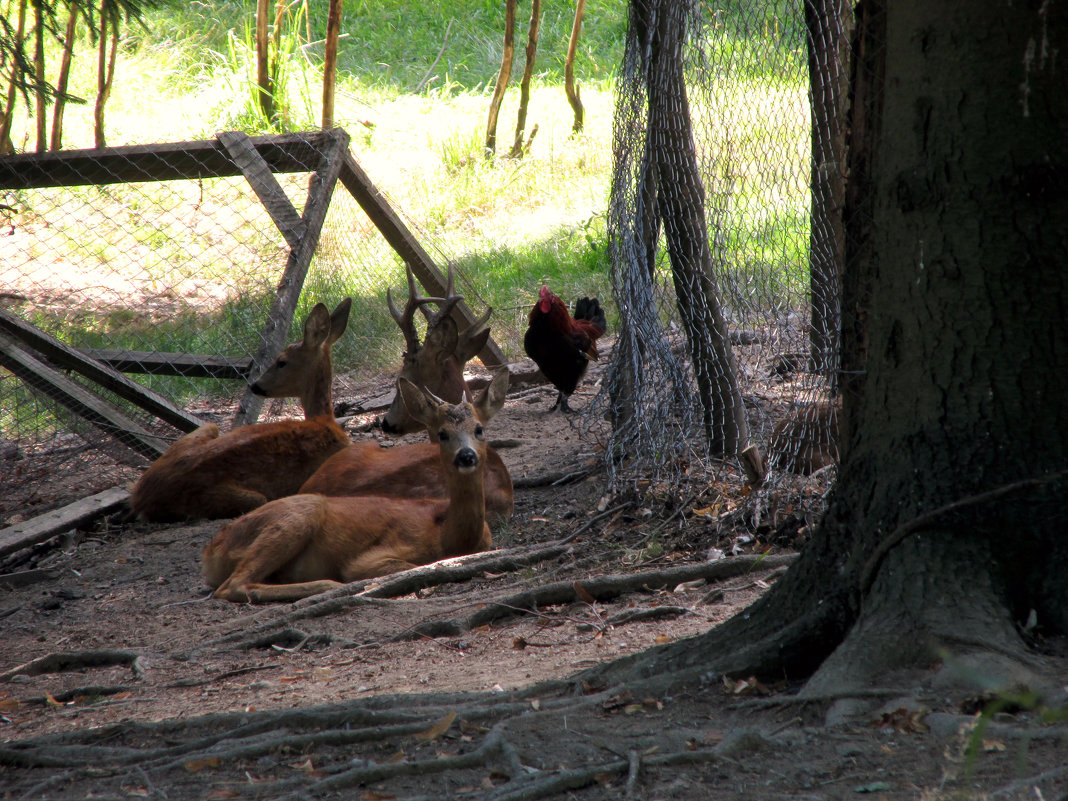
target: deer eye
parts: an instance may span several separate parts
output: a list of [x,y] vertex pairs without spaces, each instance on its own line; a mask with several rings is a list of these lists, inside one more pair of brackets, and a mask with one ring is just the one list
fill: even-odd
[[439,441],[443,442],[448,441],[449,436],[447,431],[444,429],[439,430]]
[[475,427],[475,435],[481,439],[484,435],[484,431],[483,426],[479,425]]
[[276,361],[276,366],[280,368],[283,368],[287,366],[287,361],[283,359],[280,359]]

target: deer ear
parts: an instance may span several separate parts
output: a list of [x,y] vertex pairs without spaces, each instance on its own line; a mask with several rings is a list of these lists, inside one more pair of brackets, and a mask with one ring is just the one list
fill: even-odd
[[484,423],[488,423],[497,412],[502,408],[505,401],[510,378],[509,371],[505,368],[498,371],[487,386],[481,392],[474,403],[479,419]]
[[457,348],[456,357],[461,363],[465,363],[482,351],[488,341],[490,334],[490,328],[485,328],[470,336],[467,336],[466,331]]
[[325,304],[320,302],[315,305],[305,321],[303,343],[307,347],[318,347],[325,343],[331,331],[331,315]]
[[328,340],[328,344],[332,345],[340,338],[346,329],[350,313],[352,302],[352,297],[345,297],[337,306],[330,316],[330,332]]
[[405,406],[410,415],[417,421],[425,426],[429,426],[432,418],[433,409],[430,400],[422,389],[404,377],[398,379],[398,388]]

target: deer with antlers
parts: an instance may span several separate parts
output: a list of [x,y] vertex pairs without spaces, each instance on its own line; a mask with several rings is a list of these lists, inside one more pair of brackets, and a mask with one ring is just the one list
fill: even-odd
[[241,426],[221,435],[217,424],[208,423],[179,439],[147,469],[131,490],[130,514],[152,523],[202,517],[210,518],[233,517],[245,513],[273,499],[296,493],[302,485],[327,458],[352,444],[333,416],[331,387],[333,376],[331,349],[346,329],[352,300],[346,297],[332,313],[321,302],[314,307],[305,322],[303,339],[289,346],[252,386],[253,392],[266,397],[300,397],[306,419]]
[[[411,269],[407,270],[409,294],[404,311],[399,311],[387,289],[387,301],[391,314],[403,333],[406,344],[404,362],[399,376],[447,401],[458,402],[469,389],[463,379],[463,365],[485,346],[490,333],[486,323],[492,310],[488,311],[460,335],[450,314],[451,310],[464,297],[454,292],[452,270],[450,266],[445,298],[424,297],[419,294]],[[406,495],[412,497],[445,497],[448,491],[435,444],[436,430],[428,429],[432,442],[396,446],[388,449],[371,442],[356,443],[330,457],[300,488],[300,493],[317,493],[330,496],[370,495]],[[487,448],[485,491],[487,512],[495,524],[511,517],[514,499],[512,480],[503,461],[494,448]],[[382,429],[397,434],[414,431],[419,424],[398,392],[382,423]],[[415,329],[414,317],[416,309],[422,310],[427,320],[427,331],[422,345]],[[439,303],[437,313],[426,312],[427,303]]]
[[374,577],[446,558],[490,549],[491,533],[487,523],[484,489],[487,447],[484,426],[503,405],[508,382],[508,371],[499,371],[473,402],[447,403],[400,377],[397,388],[410,414],[426,428],[437,432],[439,461],[448,490],[448,498],[328,497],[316,494],[300,494],[272,501],[226,525],[203,550],[203,577],[218,598],[239,602],[293,601],[357,580]]

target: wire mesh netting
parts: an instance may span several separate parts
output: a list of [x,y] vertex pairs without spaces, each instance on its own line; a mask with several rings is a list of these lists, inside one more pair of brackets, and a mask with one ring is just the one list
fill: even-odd
[[[616,88],[613,185],[607,214],[612,283],[619,321],[602,390],[590,408],[589,420],[613,422],[603,444],[611,483],[679,486],[741,476],[738,455],[753,443],[766,455],[773,486],[832,464],[836,455],[840,276],[844,247],[841,221],[849,7],[836,0],[703,4],[687,0],[633,2]],[[4,236],[0,237],[0,309],[80,350],[124,358],[130,378],[205,419],[231,416],[254,356],[263,350],[265,324],[294,249],[245,176],[219,172],[157,181],[101,175],[99,165],[65,186],[2,189]],[[294,341],[312,304],[354,296],[349,328],[335,350],[335,362],[360,375],[387,374],[399,365],[403,345],[385,304],[386,289],[405,287],[404,264],[350,193],[334,190],[287,337]],[[0,471],[25,485],[97,464],[90,490],[134,479],[148,457],[120,447],[52,396],[0,367]],[[306,167],[273,173],[298,216],[306,210],[320,139],[298,134],[309,151]],[[93,384],[136,423],[166,443],[180,432]],[[522,304],[493,318],[495,340],[520,342],[527,306]],[[480,276],[458,272],[457,283],[476,314],[482,311]],[[439,266],[467,256],[448,252],[404,218]],[[182,374],[157,368],[161,354],[179,354],[195,366]],[[26,495],[4,501],[5,514],[34,506]],[[22,454],[53,457],[34,461],[35,477],[22,474]],[[300,409],[274,404],[271,411],[296,416]]]
[[[295,251],[244,174],[205,174],[189,179],[128,181],[122,177],[131,170],[153,172],[155,159],[182,161],[184,145],[195,151],[205,143],[114,150],[120,157],[77,159],[64,185],[3,190],[5,236],[0,237],[0,308],[7,316],[78,351],[113,364],[148,391],[229,429],[237,400],[259,369],[252,361],[264,349],[268,318]],[[183,432],[77,370],[60,369],[61,376],[42,382],[28,376],[57,366],[20,340],[3,335],[4,367],[0,367],[0,454],[5,514],[16,514],[46,492],[43,483],[68,483],[70,490],[88,493],[134,479],[152,455],[123,445],[121,427],[147,433],[164,447]],[[333,308],[345,295],[354,298],[346,336],[335,347],[335,362],[358,375],[386,373],[399,366],[404,345],[386,305],[386,289],[403,292],[406,282],[403,261],[340,182],[333,192],[285,341],[299,340],[303,320],[316,301]],[[314,170],[323,156],[321,135],[291,136],[307,165],[273,174],[297,216],[305,211]],[[85,391],[121,411],[121,421],[96,419]],[[296,402],[271,401],[272,415],[301,416]],[[466,277],[457,279],[476,308],[478,291]],[[160,164],[161,176],[176,167]]]
[[614,423],[608,463],[616,481],[659,482],[673,486],[741,472],[735,457],[753,442],[763,447],[773,484],[830,465],[836,455],[839,279],[842,260],[841,211],[841,137],[848,37],[847,8],[830,2],[822,9],[800,2],[700,4],[682,0],[633,4],[618,90],[614,142],[616,165],[609,212],[613,285],[623,323],[607,385],[600,399]]

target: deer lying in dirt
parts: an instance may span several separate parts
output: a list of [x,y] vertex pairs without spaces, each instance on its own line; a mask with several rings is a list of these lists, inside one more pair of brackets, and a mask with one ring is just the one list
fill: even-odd
[[333,376],[331,348],[346,329],[352,299],[345,298],[331,314],[321,302],[314,307],[305,322],[303,340],[287,346],[275,362],[252,387],[255,393],[269,397],[300,397],[306,419],[241,426],[221,435],[217,424],[208,423],[179,439],[147,469],[131,490],[130,514],[146,521],[175,521],[190,518],[230,518],[247,512],[273,499],[296,493],[302,484],[327,458],[352,444],[349,438],[337,424],[333,415],[331,388]]
[[448,488],[448,499],[389,498],[376,496],[328,497],[316,494],[301,494],[269,502],[225,526],[203,550],[203,576],[217,598],[238,602],[290,601],[316,594],[350,581],[383,575],[449,557],[490,549],[491,533],[485,518],[484,480],[487,449],[484,426],[503,405],[508,383],[508,371],[500,371],[474,401],[449,405],[402,378],[398,380],[400,396],[415,419],[438,434],[440,463]]
[[[387,290],[390,311],[404,335],[407,349],[399,376],[447,401],[458,402],[468,389],[463,377],[463,365],[485,346],[489,333],[486,323],[489,311],[459,336],[449,311],[463,297],[454,293],[452,271],[450,267],[445,299],[419,295],[410,267],[407,271],[409,294],[404,311],[400,313]],[[373,442],[356,443],[328,458],[300,488],[300,493],[315,493],[332,496],[373,495],[416,497],[446,497],[448,492],[433,428],[429,433],[432,441],[384,448]],[[494,524],[511,519],[514,499],[512,480],[502,459],[493,448],[487,448],[485,490],[487,513]],[[419,423],[408,410],[399,391],[382,424],[383,429],[392,433],[415,431]],[[420,345],[413,318],[417,307],[427,316],[427,329],[424,343]],[[433,315],[424,312],[428,302],[438,302],[439,310]]]
[[775,427],[769,445],[772,467],[785,471],[807,475],[837,462],[839,454],[841,407],[840,401],[818,401],[803,407],[797,414],[782,421]]

